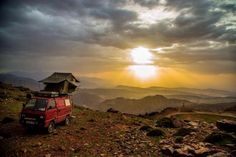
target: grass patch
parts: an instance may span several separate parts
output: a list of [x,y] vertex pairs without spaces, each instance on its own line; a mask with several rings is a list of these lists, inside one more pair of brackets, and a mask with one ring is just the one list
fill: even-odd
[[19,114],[21,111],[23,102],[15,101],[7,103],[0,103],[0,120],[7,116],[14,117],[14,118],[18,118]]
[[218,115],[211,114],[199,113],[191,113],[187,114],[176,114],[175,117],[179,119],[192,120],[199,120],[203,121],[202,120],[207,122],[210,123],[214,123],[219,120],[224,119],[232,120],[236,121],[236,118],[228,116]]

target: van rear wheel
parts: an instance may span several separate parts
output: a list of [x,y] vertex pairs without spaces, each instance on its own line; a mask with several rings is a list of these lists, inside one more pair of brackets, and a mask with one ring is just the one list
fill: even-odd
[[64,123],[67,127],[70,123],[70,121],[69,116],[66,116]]
[[50,122],[49,127],[48,125],[47,132],[49,133],[53,133],[55,129],[55,123],[54,122]]

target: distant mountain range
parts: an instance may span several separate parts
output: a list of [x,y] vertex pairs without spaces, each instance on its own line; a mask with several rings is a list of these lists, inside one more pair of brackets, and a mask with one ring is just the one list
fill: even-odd
[[[158,87],[142,88],[136,87],[120,86],[116,86],[118,87],[110,88],[105,88],[85,89],[81,89],[79,90],[79,94],[84,94],[82,93],[90,94],[96,96],[92,99],[96,100],[98,95],[101,99],[107,100],[105,99],[114,99],[118,97],[137,99],[140,99],[147,96],[162,95],[170,99],[177,99],[186,100],[195,103],[200,104],[204,103],[206,104],[225,103],[236,102],[236,94],[232,92],[221,90],[207,89],[203,89],[181,88],[172,88]],[[86,106],[90,107],[89,103],[84,102],[83,100],[83,105],[88,105]]]
[[[124,86],[108,87],[111,86],[107,84],[103,80],[95,78],[90,78],[82,77],[80,79],[81,83],[78,91],[74,94],[73,98],[74,104],[81,106],[85,106],[89,108],[102,110],[104,111],[110,108],[116,109],[122,112],[131,113],[144,113],[148,112],[159,111],[167,107],[178,107],[182,105],[188,105],[192,106],[196,109],[202,109],[207,110],[215,107],[216,110],[221,110],[227,109],[223,106],[229,108],[235,104],[236,100],[236,93],[224,90],[208,89],[181,88],[152,87],[144,88]],[[39,83],[36,80],[11,74],[0,74],[0,81],[6,83],[11,84],[15,86],[23,86],[31,89],[32,90],[39,90],[43,88],[43,85]],[[101,87],[99,88],[92,88],[94,87]]]
[[160,111],[168,107],[174,107],[191,106],[194,104],[190,102],[185,100],[171,99],[169,99],[163,96],[159,95],[154,95],[156,96],[149,96],[139,99],[135,99],[121,98],[121,97],[104,101],[97,106],[97,109],[100,110],[105,111],[109,109],[109,108],[113,108],[114,109],[124,113],[139,114],[143,114],[158,111]]
[[35,91],[39,90],[43,88],[43,85],[41,84],[37,81],[33,79],[25,77],[21,77],[16,75],[6,73],[2,73],[1,75],[0,73],[0,81],[4,83],[11,84],[14,86],[21,86],[26,87],[30,89]]

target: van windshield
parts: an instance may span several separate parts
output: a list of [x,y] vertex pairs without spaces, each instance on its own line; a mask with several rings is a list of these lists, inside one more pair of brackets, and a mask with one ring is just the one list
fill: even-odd
[[29,101],[25,106],[25,108],[30,109],[38,110],[43,111],[45,111],[45,109],[47,105],[47,100],[45,99],[33,99],[29,100]]

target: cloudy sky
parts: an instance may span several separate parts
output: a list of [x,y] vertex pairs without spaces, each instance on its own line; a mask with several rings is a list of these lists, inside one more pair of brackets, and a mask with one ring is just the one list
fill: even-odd
[[[146,87],[149,86],[161,86],[174,87],[179,86],[205,88],[218,88],[222,89],[235,90],[236,74],[236,0],[190,0],[68,0],[64,1],[54,0],[18,0],[6,1],[2,0],[0,7],[0,14],[1,18],[0,27],[0,72],[22,71],[30,73],[41,72],[52,72],[57,71],[72,72],[80,76],[101,78],[106,80],[113,84],[120,84]],[[137,61],[138,54],[141,54],[142,62]],[[138,52],[135,57],[135,51]]]

